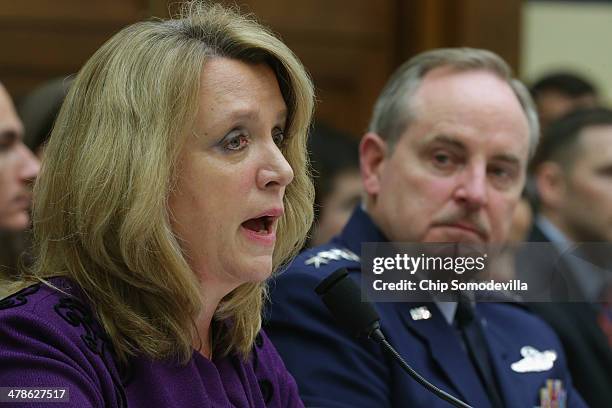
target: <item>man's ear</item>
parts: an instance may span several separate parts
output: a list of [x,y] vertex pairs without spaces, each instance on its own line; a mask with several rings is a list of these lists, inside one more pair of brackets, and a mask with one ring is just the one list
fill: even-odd
[[566,193],[567,188],[564,171],[559,164],[551,161],[547,161],[538,166],[535,171],[535,179],[539,198],[543,206],[553,209],[559,208],[567,198]]
[[364,189],[368,196],[377,195],[380,190],[380,184],[381,174],[384,168],[385,160],[387,152],[387,143],[376,133],[369,132],[362,137],[359,148],[360,156],[360,168]]

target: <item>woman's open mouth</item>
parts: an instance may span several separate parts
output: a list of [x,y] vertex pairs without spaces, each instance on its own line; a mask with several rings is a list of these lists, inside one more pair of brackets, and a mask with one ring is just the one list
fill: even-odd
[[276,239],[275,228],[278,217],[274,216],[262,216],[247,220],[241,224],[242,229],[250,239],[260,244],[269,245],[273,245]]
[[269,216],[261,216],[263,217],[253,218],[248,220],[241,224],[244,228],[257,234],[265,235],[272,232],[272,227],[273,223],[276,218]]

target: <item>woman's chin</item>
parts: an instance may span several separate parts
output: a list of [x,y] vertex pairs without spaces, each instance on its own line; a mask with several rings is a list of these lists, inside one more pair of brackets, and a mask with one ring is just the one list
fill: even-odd
[[272,256],[262,256],[264,255],[252,258],[248,261],[248,265],[244,268],[242,274],[245,282],[263,282],[271,276],[272,270]]

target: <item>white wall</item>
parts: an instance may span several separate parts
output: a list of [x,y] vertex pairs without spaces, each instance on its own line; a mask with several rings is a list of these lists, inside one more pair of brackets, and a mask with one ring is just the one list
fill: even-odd
[[612,102],[612,3],[568,2],[559,1],[549,2],[525,1],[523,8],[523,18],[521,68],[521,78],[530,83],[540,75],[552,69],[565,68],[574,70],[593,80],[600,89],[606,102]]

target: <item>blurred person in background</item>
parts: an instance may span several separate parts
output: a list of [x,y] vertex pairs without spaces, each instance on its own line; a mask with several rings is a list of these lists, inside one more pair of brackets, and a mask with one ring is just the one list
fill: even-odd
[[528,236],[533,223],[533,207],[531,202],[527,195],[526,189],[523,193],[517,204],[513,213],[508,240],[508,245],[503,246],[501,251],[494,257],[491,257],[491,262],[495,262],[489,265],[490,277],[498,281],[509,281],[517,278],[516,265],[516,251],[521,248],[522,243],[526,240]]
[[0,82],[0,279],[12,277],[16,273],[18,256],[22,248],[18,234],[30,227],[31,184],[39,172],[39,163],[37,159],[23,142],[24,132],[23,125],[17,115],[11,99],[4,86]]
[[30,223],[29,211],[31,203],[30,185],[37,175],[39,170],[39,163],[30,150],[23,142],[24,131],[22,123],[18,117],[9,95],[0,82],[0,229],[4,230],[19,231],[28,227]]
[[359,170],[358,143],[350,136],[322,124],[314,124],[309,140],[309,149],[310,161],[313,168],[313,178],[315,189],[315,219],[310,235],[309,246],[317,246],[326,242],[341,231],[348,220],[354,208],[361,200],[362,188]]
[[595,85],[588,79],[575,73],[569,72],[552,72],[541,77],[533,83],[530,89],[533,98],[537,108],[541,127],[544,132],[550,123],[576,108],[596,106],[599,102],[599,92]]
[[40,159],[42,159],[45,145],[51,133],[54,124],[62,104],[68,92],[70,86],[74,77],[62,77],[47,82],[30,92],[20,103],[18,107],[18,113],[24,125],[25,131],[24,141],[27,145],[36,155]]
[[142,22],[126,27],[104,44],[81,69],[65,100],[45,152],[41,173],[34,190],[34,264],[20,282],[11,285],[12,295],[0,301],[0,383],[4,387],[52,387],[67,390],[70,407],[303,407],[294,381],[261,327],[261,310],[266,297],[268,277],[302,247],[312,220],[313,189],[307,169],[306,139],[314,104],[313,88],[308,75],[291,50],[256,21],[218,5],[189,1],[175,18]]
[[510,242],[518,243],[522,242],[527,238],[533,222],[533,207],[525,190],[524,191],[514,211],[512,221],[509,237]]
[[[592,81],[576,73],[567,71],[555,71],[542,76],[532,84],[530,91],[537,108],[540,124],[541,132],[545,132],[550,123],[576,109],[595,106],[599,104],[599,91]],[[524,195],[515,213],[512,229],[515,242],[521,241],[527,238],[533,217],[533,212],[537,210],[539,203],[537,190],[532,175],[528,174]],[[530,213],[529,224],[524,222],[528,213]]]
[[532,165],[532,170],[539,196],[539,210],[529,237],[531,242],[550,242],[557,249],[559,256],[554,259],[540,260],[548,264],[538,268],[539,273],[562,274],[569,288],[574,291],[575,298],[583,299],[588,302],[576,302],[534,303],[530,306],[553,326],[559,335],[568,354],[568,364],[577,387],[591,407],[608,407],[612,398],[612,332],[606,338],[606,328],[612,326],[612,299],[609,295],[612,284],[612,258],[608,249],[593,243],[612,243],[612,110],[604,108],[587,108],[574,111],[552,123],[544,134]]
[[[45,144],[51,132],[56,118],[67,92],[70,83],[72,79],[68,78],[60,78],[46,83],[29,93],[21,102],[17,108],[17,113],[23,124],[23,143],[34,153],[38,160],[42,159]],[[28,266],[32,262],[31,247],[31,228],[18,231],[0,230],[0,276],[10,279],[17,277],[21,268]],[[26,161],[32,161],[29,157]]]

